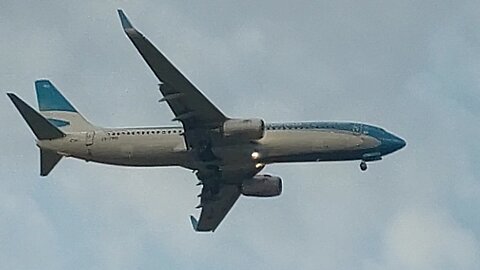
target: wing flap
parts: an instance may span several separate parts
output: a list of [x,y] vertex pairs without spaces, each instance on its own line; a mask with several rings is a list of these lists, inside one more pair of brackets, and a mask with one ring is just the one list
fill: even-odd
[[191,221],[195,231],[202,232],[214,231],[219,225],[228,213],[235,203],[239,197],[241,193],[239,187],[235,185],[220,185],[219,190],[217,194],[213,196],[210,195],[210,191],[205,186],[202,190],[201,199],[201,203],[200,205],[202,209],[198,222],[192,215],[191,217]]

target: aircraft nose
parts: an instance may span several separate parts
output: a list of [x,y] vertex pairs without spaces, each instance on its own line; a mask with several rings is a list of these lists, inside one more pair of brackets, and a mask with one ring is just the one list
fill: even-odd
[[390,142],[392,146],[395,150],[395,151],[400,149],[406,146],[406,141],[401,138],[394,135],[392,135],[392,140],[391,138]]

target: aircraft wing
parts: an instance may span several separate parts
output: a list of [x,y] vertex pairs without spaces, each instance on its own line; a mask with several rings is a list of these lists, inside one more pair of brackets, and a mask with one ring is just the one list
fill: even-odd
[[166,101],[175,115],[174,119],[182,122],[186,131],[199,128],[214,128],[220,126],[227,119],[224,114],[209,101],[181,72],[141,33],[134,28],[122,10],[118,10],[123,29],[158,79],[161,81],[160,90],[163,96],[162,101]]
[[[217,108],[139,31],[134,28],[122,10],[118,10],[122,26],[126,34],[160,82],[160,91],[163,97],[160,101],[166,101],[176,117],[173,120],[182,122],[185,132],[185,137],[188,148],[197,151],[198,159],[203,162],[199,167],[197,177],[204,185],[202,190],[200,207],[202,211],[198,222],[194,217],[190,218],[196,231],[214,231],[227,214],[241,194],[239,187],[235,185],[227,185],[220,182],[219,178],[199,177],[198,176],[216,174],[219,170],[218,160],[210,149],[213,139],[211,130],[220,127],[228,118]],[[217,191],[212,196],[212,187]]]
[[200,217],[198,221],[192,216],[190,216],[191,221],[193,227],[195,231],[200,231],[204,232],[211,231],[213,232],[217,228],[239,197],[241,193],[239,187],[235,185],[221,185],[217,194],[212,197],[208,188],[204,186],[202,190],[201,196],[201,202],[199,206],[202,210]]

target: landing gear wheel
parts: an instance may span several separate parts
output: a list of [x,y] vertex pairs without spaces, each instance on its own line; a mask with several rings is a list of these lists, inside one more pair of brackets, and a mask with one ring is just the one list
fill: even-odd
[[367,166],[366,162],[362,161],[360,164],[360,168],[362,171],[366,171],[367,170]]

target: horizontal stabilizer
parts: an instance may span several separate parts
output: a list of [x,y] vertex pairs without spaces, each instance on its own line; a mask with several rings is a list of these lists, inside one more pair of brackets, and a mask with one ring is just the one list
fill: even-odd
[[55,166],[60,160],[62,156],[53,151],[52,151],[41,149],[40,152],[40,159],[41,163],[40,170],[41,168],[40,175],[43,176],[47,176]]
[[39,140],[51,139],[60,138],[66,135],[45,118],[13,93],[7,93],[7,95],[11,100],[35,135]]

